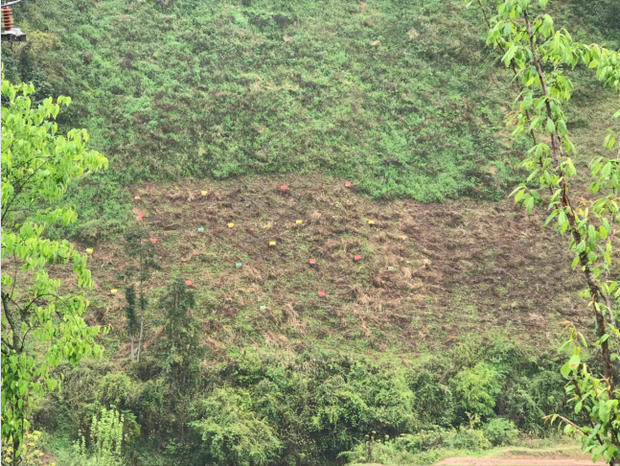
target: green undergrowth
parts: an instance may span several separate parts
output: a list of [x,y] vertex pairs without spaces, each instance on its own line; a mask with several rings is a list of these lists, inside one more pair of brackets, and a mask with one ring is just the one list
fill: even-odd
[[554,354],[529,351],[499,335],[491,337],[469,336],[451,350],[439,354],[401,355],[393,353],[356,353],[327,349],[310,341],[296,351],[276,350],[268,346],[249,348],[227,347],[226,356],[202,365],[199,360],[210,360],[199,346],[185,350],[182,346],[170,347],[170,341],[189,341],[186,330],[192,328],[191,315],[184,328],[146,349],[139,364],[116,359],[94,367],[84,366],[65,370],[62,392],[37,412],[34,424],[52,434],[45,447],[59,458],[66,458],[81,434],[89,439],[90,419],[103,409],[114,408],[125,415],[126,442],[123,461],[157,465],[274,464],[328,464],[377,461],[386,464],[428,464],[451,452],[482,452],[494,447],[522,443],[523,436],[543,438],[554,433],[543,421],[543,413],[565,411],[562,379],[557,368],[561,358]]

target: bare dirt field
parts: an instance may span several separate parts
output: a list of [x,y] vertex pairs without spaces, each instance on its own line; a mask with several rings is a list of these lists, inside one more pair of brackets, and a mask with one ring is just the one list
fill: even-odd
[[606,463],[601,462],[593,463],[588,457],[582,456],[558,457],[526,456],[517,456],[506,458],[489,458],[461,457],[449,458],[437,463],[437,466],[585,466],[602,465]]
[[[507,331],[527,344],[545,348],[556,338],[566,319],[578,323],[586,315],[577,295],[580,285],[571,269],[562,239],[550,228],[542,228],[542,216],[526,215],[509,201],[496,203],[452,202],[431,206],[410,201],[374,202],[356,193],[355,186],[345,187],[342,181],[316,175],[286,175],[280,179],[258,177],[222,182],[211,181],[137,185],[133,190],[136,216],[143,211],[142,228],[155,240],[156,260],[164,267],[147,284],[152,289],[165,286],[176,268],[200,291],[200,302],[212,304],[196,311],[204,315],[206,342],[213,351],[235,341],[291,346],[307,338],[323,340],[353,339],[380,351],[399,345],[406,352],[429,346],[448,347],[470,332],[485,335],[494,330]],[[121,271],[130,264],[121,238],[96,245],[89,261],[96,285],[89,321],[123,328],[123,292],[110,296],[110,289],[124,289]],[[287,193],[281,193],[280,184],[287,184]]]

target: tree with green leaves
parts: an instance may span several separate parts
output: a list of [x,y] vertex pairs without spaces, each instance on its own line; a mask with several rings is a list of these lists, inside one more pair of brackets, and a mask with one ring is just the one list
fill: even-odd
[[24,436],[30,426],[28,419],[39,397],[60,385],[51,370],[63,363],[75,364],[86,357],[100,355],[103,349],[94,341],[101,328],[88,326],[81,317],[89,304],[86,298],[50,275],[52,269],[71,268],[78,288],[92,288],[91,275],[86,266],[87,259],[67,240],[53,241],[45,237],[46,228],[58,224],[65,225],[76,221],[76,212],[61,201],[70,182],[107,166],[107,159],[99,153],[87,148],[88,134],[83,130],[75,129],[59,136],[55,120],[62,106],[70,105],[69,97],[59,97],[55,103],[50,97],[36,107],[32,105],[33,85],[14,85],[3,78],[1,86],[2,99],[1,122],[2,161],[1,240],[2,267],[1,282],[2,312],[1,316],[2,386],[2,441],[12,449],[9,464],[20,465]]
[[[575,41],[566,29],[556,28],[553,18],[547,12],[548,0],[477,0],[489,29],[486,42],[501,51],[503,64],[513,70],[518,95],[507,121],[516,139],[526,135],[531,145],[521,165],[529,172],[528,179],[514,191],[515,200],[529,212],[536,206],[546,206],[550,212],[545,224],[552,224],[560,234],[569,236],[569,249],[574,258],[572,266],[580,270],[585,286],[581,296],[588,304],[596,331],[592,338],[569,323],[567,329],[567,338],[564,346],[571,349],[571,359],[562,367],[562,374],[569,380],[566,389],[574,405],[576,420],[552,414],[550,420],[563,420],[566,432],[579,434],[584,451],[591,452],[594,459],[602,455],[610,465],[620,464],[620,423],[619,388],[620,332],[617,325],[620,307],[620,283],[614,266],[617,224],[620,220],[620,207],[618,193],[620,186],[620,147],[616,132],[610,129],[602,144],[610,155],[590,158],[590,184],[580,197],[573,192],[582,189],[574,161],[579,152],[571,140],[566,107],[575,89],[569,71],[579,66],[595,70],[597,79],[615,92],[620,91],[620,52],[608,49],[596,44],[586,44]],[[587,364],[587,354],[591,351],[598,356],[597,364]],[[619,111],[611,117],[617,119],[620,115]]]
[[125,327],[130,336],[130,353],[131,361],[134,361],[135,351],[135,338],[138,328],[138,320],[136,310],[136,293],[134,285],[130,285],[126,288],[125,297],[127,303],[124,309],[126,317],[126,322]]
[[203,352],[200,343],[199,323],[194,314],[195,300],[193,292],[189,291],[182,277],[176,276],[168,286],[165,295],[158,304],[164,313],[162,334],[163,338],[160,347],[163,357],[162,362],[164,366],[164,370],[175,383],[180,392],[187,392],[195,387],[197,381],[196,377]]
[[191,419],[190,407],[194,399],[200,380],[200,366],[205,351],[200,342],[200,324],[195,314],[196,303],[194,293],[190,291],[182,277],[176,276],[169,284],[164,295],[157,305],[163,312],[161,337],[157,343],[158,360],[166,387],[166,402],[168,412],[172,413],[172,428],[175,432],[175,438],[182,441],[186,440],[187,426]]
[[[131,360],[134,361],[134,341],[137,335],[138,345],[135,357],[138,363],[140,359],[144,331],[145,315],[149,302],[145,284],[151,278],[153,270],[162,270],[154,259],[155,247],[142,227],[137,225],[128,229],[125,235],[125,247],[127,255],[137,263],[124,269],[126,280],[133,281],[137,275],[138,287],[136,297],[136,286],[132,283],[126,288],[126,299],[127,303],[125,310],[127,321],[126,327],[131,339]],[[138,323],[138,316],[137,311],[139,311],[139,326]]]

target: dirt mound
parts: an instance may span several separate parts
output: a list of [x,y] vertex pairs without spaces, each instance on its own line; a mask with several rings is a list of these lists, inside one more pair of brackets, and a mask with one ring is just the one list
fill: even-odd
[[[375,202],[355,193],[355,186],[345,187],[343,181],[317,176],[258,177],[224,182],[210,181],[141,185],[134,188],[136,214],[144,211],[142,222],[151,237],[157,237],[157,260],[165,269],[153,277],[150,288],[163,287],[175,269],[193,282],[204,323],[205,341],[213,348],[235,342],[281,345],[303,345],[306,339],[319,340],[328,345],[352,344],[377,349],[398,348],[408,352],[417,348],[450,345],[466,333],[505,329],[529,344],[546,344],[557,336],[560,321],[586,318],[586,307],[575,297],[580,286],[577,275],[571,272],[563,241],[550,229],[543,229],[541,216],[526,216],[508,201],[497,203],[449,202],[434,206],[410,201]],[[117,274],[129,263],[120,240],[98,245],[89,262],[101,300],[94,300],[94,320],[122,327],[123,285]],[[110,288],[122,290],[110,296]]]

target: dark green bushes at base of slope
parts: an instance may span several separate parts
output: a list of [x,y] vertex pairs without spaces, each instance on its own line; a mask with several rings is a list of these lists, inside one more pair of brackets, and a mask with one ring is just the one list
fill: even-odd
[[[204,368],[193,384],[179,384],[184,365],[171,372],[169,360],[180,362],[178,354],[167,361],[151,359],[127,367],[125,371],[81,368],[67,373],[61,398],[38,413],[35,425],[71,438],[90,432],[89,420],[103,408],[114,408],[125,415],[125,429],[140,432],[124,448],[126,458],[135,464],[188,465],[333,464],[351,459],[359,460],[371,449],[395,449],[406,455],[422,454],[440,448],[477,451],[514,440],[518,432],[544,436],[548,432],[543,419],[543,413],[564,411],[563,379],[558,375],[556,358],[545,354],[534,358],[505,340],[485,341],[475,338],[466,341],[442,357],[425,356],[411,361],[387,355],[377,360],[313,348],[294,353],[288,352],[230,350],[226,361]],[[186,355],[185,362],[193,367],[195,356]]]

